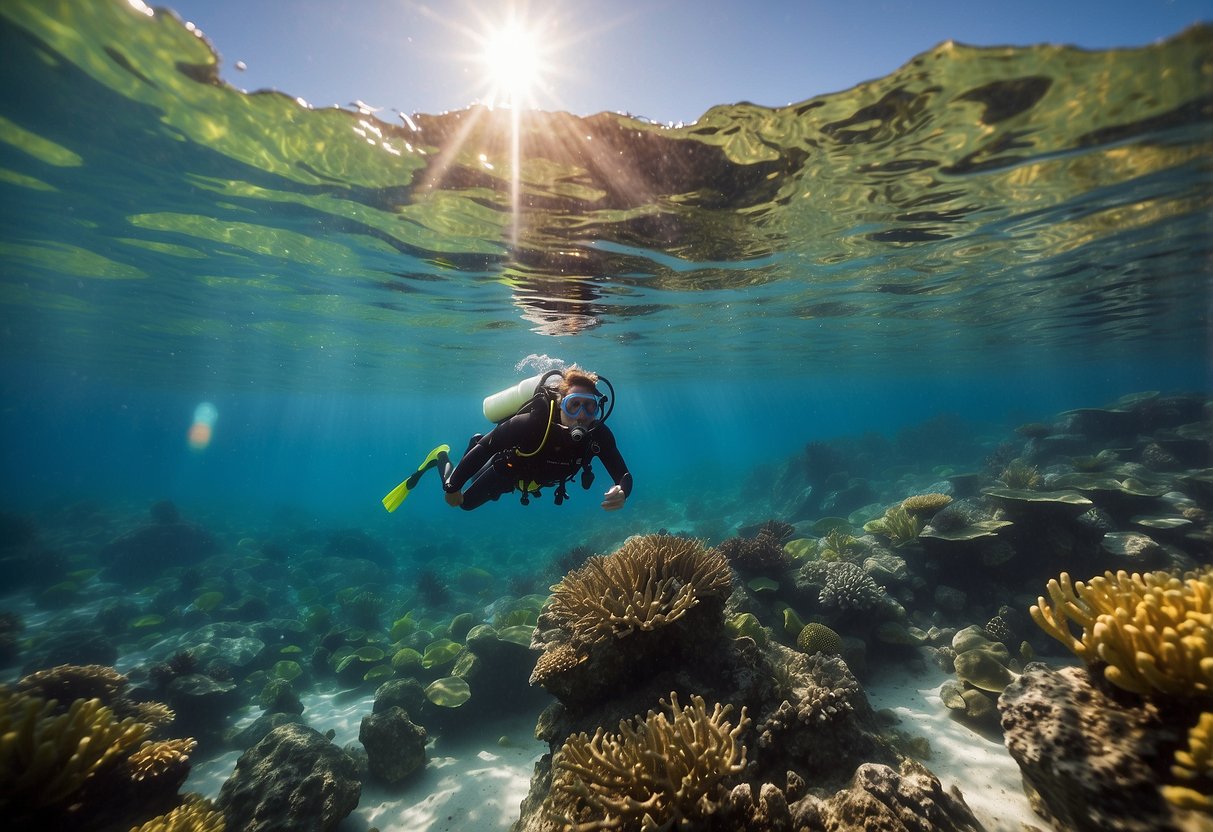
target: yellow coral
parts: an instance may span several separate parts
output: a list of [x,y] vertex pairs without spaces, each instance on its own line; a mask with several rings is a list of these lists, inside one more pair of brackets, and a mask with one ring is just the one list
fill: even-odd
[[64,706],[79,699],[99,699],[105,705],[112,705],[116,697],[125,687],[128,681],[126,676],[105,665],[74,665],[66,664],[34,672],[21,679],[16,687],[19,692],[46,700],[56,700]]
[[579,653],[574,646],[565,641],[550,649],[543,652],[537,661],[529,680],[530,685],[541,684],[554,676],[572,669],[588,659],[588,655]]
[[836,655],[842,652],[842,641],[838,633],[823,624],[812,622],[803,627],[797,638],[797,647],[805,653],[810,654],[820,652],[829,655]]
[[558,805],[552,807],[566,826],[577,832],[623,828],[657,829],[686,828],[712,815],[727,779],[744,771],[747,748],[737,740],[749,725],[744,706],[735,729],[725,718],[733,706],[716,704],[710,715],[701,696],[692,696],[692,705],[680,707],[675,693],[670,693],[669,714],[649,712],[645,721],[621,720],[619,734],[608,734],[600,727],[591,739],[585,732],[568,738],[553,760],[553,791]]
[[137,703],[124,710],[138,721],[150,725],[155,728],[163,727],[173,722],[176,716],[174,711],[167,705],[163,703],[150,701]]
[[[1051,603],[1041,596],[1029,612],[1038,625],[1087,663],[1104,662],[1107,681],[1129,691],[1143,695],[1159,692],[1175,696],[1206,695],[1213,691],[1213,567],[1182,577],[1163,571],[1131,575],[1123,571],[1072,583],[1067,572],[1047,584]],[[1082,630],[1080,638],[1071,631],[1070,622],[1076,623]]]
[[132,754],[128,760],[132,778],[137,781],[160,777],[173,768],[187,763],[190,755],[197,744],[193,738],[176,739],[154,742],[144,742],[140,749]]
[[676,621],[706,597],[728,595],[733,574],[724,555],[714,550],[708,551],[700,541],[663,534],[632,536],[612,555],[591,557],[583,566],[571,572],[552,588],[551,614],[580,641],[589,643],[656,629]]
[[214,808],[213,804],[197,795],[189,795],[181,806],[164,815],[158,816],[131,830],[131,832],[225,832],[225,823],[223,813]]
[[1162,788],[1163,797],[1177,807],[1213,814],[1213,712],[1202,712],[1198,724],[1189,730],[1188,748],[1177,750],[1175,754],[1176,764],[1170,769],[1173,775],[1183,785],[1169,785]]
[[0,695],[0,810],[26,810],[52,805],[65,799],[82,786],[86,780],[130,751],[151,731],[150,726],[127,719],[120,721],[97,699],[74,701],[65,713],[55,715],[56,702],[7,691]]

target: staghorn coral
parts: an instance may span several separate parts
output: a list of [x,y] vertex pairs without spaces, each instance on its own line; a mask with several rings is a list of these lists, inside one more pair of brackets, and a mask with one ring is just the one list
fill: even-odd
[[796,644],[801,651],[810,654],[819,652],[831,655],[836,655],[842,652],[842,638],[833,630],[823,624],[814,622],[805,625],[798,636]]
[[638,631],[654,630],[676,621],[705,597],[726,595],[730,592],[732,574],[725,557],[716,551],[709,551],[697,540],[659,534],[632,536],[612,555],[591,557],[584,566],[565,576],[554,588],[549,613],[580,643],[593,643],[613,637],[621,638]]
[[133,780],[140,781],[161,777],[173,768],[178,768],[187,764],[190,755],[198,744],[193,738],[142,743],[141,747],[127,758]]
[[642,723],[640,719],[620,721],[618,734],[608,734],[600,727],[592,738],[583,733],[569,737],[553,760],[552,810],[568,828],[581,832],[604,829],[656,829],[690,828],[710,817],[723,797],[726,781],[745,770],[746,748],[738,739],[750,724],[743,706],[736,728],[725,719],[733,707],[717,703],[709,715],[703,698],[693,695],[689,706],[681,707],[672,691],[669,703],[661,702],[670,714],[650,712]]
[[921,514],[928,515],[936,513],[950,504],[953,498],[946,494],[933,492],[913,495],[904,499],[899,506],[912,514]]
[[[1029,612],[1041,628],[1089,665],[1099,662],[1107,663],[1104,674],[1108,681],[1121,688],[1144,696],[1159,692],[1177,697],[1213,694],[1213,567],[1182,577],[1163,571],[1142,574],[1110,571],[1086,583],[1072,582],[1067,572],[1047,583],[1051,603],[1041,596]],[[1071,621],[1082,629],[1080,638],[1072,632]]]
[[556,675],[572,669],[587,660],[588,656],[582,654],[571,644],[567,642],[561,642],[541,654],[536,663],[529,680],[530,685],[542,685]]
[[0,692],[0,811],[20,813],[60,803],[82,787],[87,780],[125,755],[142,741],[151,730],[150,726],[128,719],[120,721],[97,699],[74,701],[65,713],[55,715],[56,702],[10,691]]
[[111,706],[124,689],[128,681],[126,677],[110,667],[102,665],[69,665],[65,664],[32,673],[21,679],[17,685],[18,692],[46,700],[55,700],[64,708],[79,699],[99,699],[104,704]]
[[212,803],[198,795],[189,795],[182,805],[164,815],[158,816],[131,830],[131,832],[225,832],[225,822],[223,813],[214,807]]
[[1175,763],[1171,768],[1171,773],[1181,785],[1167,785],[1162,788],[1163,797],[1177,808],[1194,810],[1213,815],[1213,712],[1206,711],[1201,714],[1197,724],[1188,731],[1188,749],[1180,749],[1175,752]]
[[885,595],[884,588],[876,584],[860,566],[847,562],[833,562],[828,564],[823,587],[819,594],[819,601],[828,606],[834,606],[842,610],[864,610],[869,609],[881,601]]

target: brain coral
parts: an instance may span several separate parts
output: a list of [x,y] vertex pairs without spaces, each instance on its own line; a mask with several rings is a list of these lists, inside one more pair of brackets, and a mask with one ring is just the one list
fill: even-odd
[[702,697],[692,695],[692,705],[680,707],[675,693],[671,693],[667,714],[650,711],[645,720],[621,720],[619,734],[607,734],[599,727],[592,738],[583,733],[569,737],[554,758],[551,813],[575,830],[700,828],[696,825],[710,817],[723,793],[726,780],[744,771],[747,748],[737,740],[750,724],[743,707],[736,728],[725,719],[733,707],[717,703],[709,715]]
[[727,596],[731,589],[732,574],[724,555],[707,549],[697,540],[661,534],[632,536],[612,555],[591,557],[584,565],[565,576],[553,589],[549,614],[578,641],[589,644],[613,637],[621,638],[638,631],[654,630],[676,621],[705,598]]
[[803,627],[797,639],[797,647],[804,652],[810,654],[819,652],[831,655],[839,654],[842,649],[842,641],[838,633],[823,624],[813,622],[808,624]]
[[[1046,632],[1087,663],[1106,662],[1105,678],[1118,687],[1142,695],[1161,693],[1174,696],[1206,696],[1213,692],[1213,566],[1182,577],[1163,571],[1142,574],[1110,571],[1086,584],[1072,581],[1066,572],[1047,584],[1051,602],[1042,597],[1030,609],[1031,618]],[[1082,629],[1077,637],[1071,629],[1071,621]]]

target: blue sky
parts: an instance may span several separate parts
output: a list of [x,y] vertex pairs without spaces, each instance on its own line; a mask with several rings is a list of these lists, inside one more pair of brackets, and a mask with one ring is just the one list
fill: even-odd
[[808,0],[728,2],[721,0],[551,0],[526,3],[507,0],[178,0],[166,4],[208,35],[222,56],[222,77],[244,89],[275,88],[319,106],[347,105],[358,99],[390,111],[433,113],[462,108],[486,96],[488,83],[480,56],[487,33],[504,22],[511,8],[540,32],[546,70],[543,85],[529,99],[534,106],[584,115],[602,111],[625,111],[661,122],[693,121],[712,105],[744,101],[776,106],[844,89],[891,72],[917,54],[948,38],[974,45],[1061,43],[1090,48],[1141,46],[1169,36],[1194,23],[1213,20],[1213,0]]

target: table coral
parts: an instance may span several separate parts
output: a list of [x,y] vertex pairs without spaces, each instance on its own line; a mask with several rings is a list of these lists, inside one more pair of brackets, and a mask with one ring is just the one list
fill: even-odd
[[612,555],[591,557],[584,566],[570,573],[552,589],[551,614],[581,643],[592,643],[613,637],[621,638],[636,632],[656,629],[679,619],[705,596],[727,596],[731,587],[731,571],[725,557],[718,552],[706,549],[700,541],[667,535],[652,534],[631,537]]
[[[1213,694],[1213,567],[1181,577],[1166,571],[1143,573],[1109,572],[1086,583],[1072,582],[1067,572],[1047,584],[1051,602],[1042,597],[1030,608],[1031,617],[1043,630],[1089,664],[1104,662],[1106,680],[1123,689],[1141,695],[1162,694],[1184,697]],[[1079,625],[1082,634],[1075,636],[1070,623]]]
[[717,703],[709,714],[701,696],[691,696],[691,704],[681,708],[673,691],[667,705],[670,714],[649,712],[645,720],[621,720],[618,734],[608,734],[600,727],[592,738],[583,733],[569,737],[553,760],[553,814],[563,815],[562,821],[577,832],[616,828],[663,829],[689,825],[709,818],[724,795],[725,782],[745,769],[747,749],[738,739],[750,724],[743,706],[736,728],[726,718],[733,707]]

